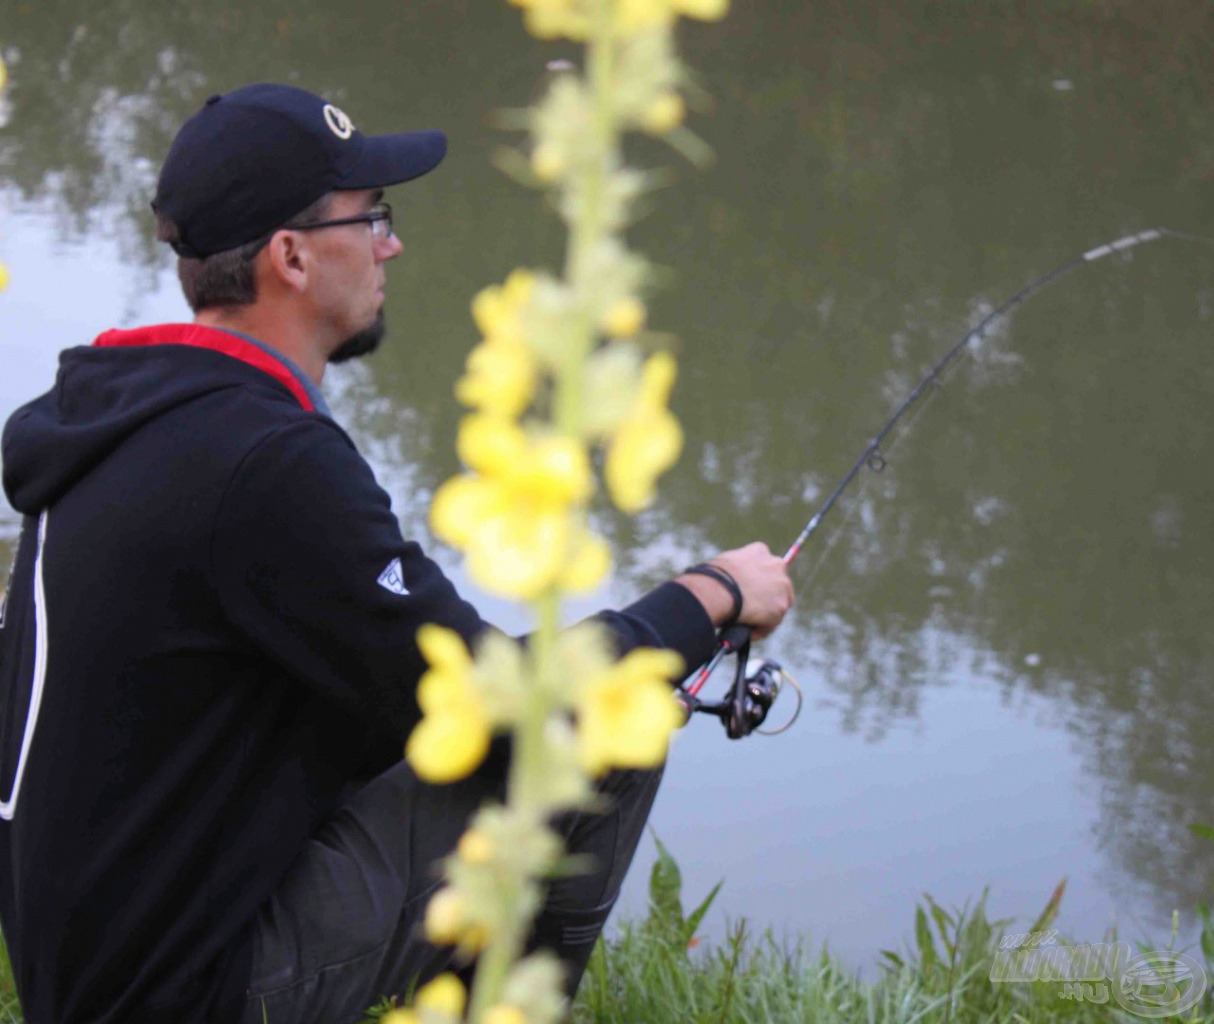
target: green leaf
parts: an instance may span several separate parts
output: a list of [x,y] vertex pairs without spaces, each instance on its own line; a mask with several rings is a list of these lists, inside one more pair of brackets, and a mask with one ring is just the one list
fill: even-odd
[[921,968],[925,973],[939,964],[939,957],[935,948],[927,915],[921,906],[916,908],[916,937],[921,957]]
[[890,950],[881,950],[881,955],[896,969],[901,972],[905,967],[905,963],[902,957]]
[[677,863],[664,845],[655,835],[655,841],[659,855],[653,866],[650,879],[650,921],[659,933],[673,939],[682,935],[684,926],[681,898],[681,873]]
[[940,936],[951,960],[955,954],[955,945],[952,936],[954,922],[950,915],[933,900],[931,896],[924,894],[929,906]]
[[1055,889],[1038,919],[1029,929],[1030,933],[1045,931],[1057,916],[1059,908],[1068,880],[1064,877],[1059,883]]
[[1209,907],[1204,904],[1197,904],[1196,909],[1203,923],[1200,939],[1200,945],[1206,960],[1214,964],[1214,924]]
[[1214,841],[1214,828],[1203,824],[1194,823],[1189,825],[1190,831],[1197,836]]
[[723,885],[723,879],[713,887],[701,904],[694,909],[688,917],[684,925],[684,942],[690,942],[705,915],[717,896]]

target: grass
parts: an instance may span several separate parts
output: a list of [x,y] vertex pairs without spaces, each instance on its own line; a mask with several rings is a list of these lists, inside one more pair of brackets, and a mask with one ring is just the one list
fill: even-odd
[[0,1024],[24,1024],[17,995],[10,961],[5,944],[0,939]]
[[[985,913],[985,895],[973,907],[950,913],[929,897],[915,910],[915,946],[902,953],[884,951],[881,978],[864,982],[823,949],[817,952],[780,944],[768,933],[755,937],[744,920],[730,926],[724,942],[710,949],[693,948],[693,936],[716,890],[688,916],[682,915],[678,866],[659,843],[659,858],[651,878],[649,916],[643,921],[623,924],[615,938],[596,947],[574,1009],[572,1024],[786,1024],[821,1021],[825,1024],[1055,1024],[1141,1022],[1144,1018],[1123,1012],[1111,998],[1106,1004],[1062,998],[1062,982],[1023,984],[991,983],[990,970],[1007,921],[991,921]],[[1214,997],[1209,989],[1200,1004],[1182,1016],[1165,1018],[1193,1023],[1214,1021]],[[1214,988],[1214,934],[1208,926],[1202,937],[1202,951],[1189,954],[1206,961],[1206,972]],[[1060,885],[1029,932],[1047,930],[1057,913],[1064,886]],[[1142,951],[1158,947],[1140,944]]]
[[[1062,998],[1062,983],[992,983],[989,976],[995,952],[1009,922],[988,920],[984,896],[973,906],[950,912],[928,897],[915,911],[915,943],[904,952],[884,951],[880,977],[871,982],[862,980],[824,949],[816,952],[779,943],[768,933],[756,936],[744,920],[731,925],[723,942],[713,946],[699,945],[694,936],[721,886],[717,885],[689,915],[682,909],[680,869],[662,843],[650,880],[650,906],[647,918],[622,924],[611,941],[600,941],[593,954],[571,1014],[571,1024],[945,1024],[1140,1024],[1145,1018],[1124,1013],[1111,999],[1105,1004]],[[1214,1024],[1214,928],[1207,908],[1199,907],[1204,927],[1199,951],[1186,951],[1204,964],[1211,985],[1200,1003],[1182,1016],[1155,1018],[1192,1024]],[[7,952],[0,942],[0,1024],[22,1023]],[[1055,917],[1064,889],[1060,885],[1029,932],[1047,930]],[[369,1021],[380,1017],[384,1006],[368,1012]],[[1140,943],[1141,950],[1159,947]]]

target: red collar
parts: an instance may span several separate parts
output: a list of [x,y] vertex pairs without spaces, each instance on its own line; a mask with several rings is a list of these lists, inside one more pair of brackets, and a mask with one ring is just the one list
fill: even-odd
[[92,344],[99,347],[139,347],[163,344],[174,344],[202,348],[222,353],[262,370],[284,385],[306,411],[314,411],[314,406],[305,389],[286,366],[267,352],[247,340],[222,330],[196,324],[166,324],[127,330],[112,330],[102,333]]

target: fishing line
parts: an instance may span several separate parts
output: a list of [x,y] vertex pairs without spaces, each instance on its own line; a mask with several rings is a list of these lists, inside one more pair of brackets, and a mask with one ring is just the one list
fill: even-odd
[[[886,467],[886,456],[911,429],[926,403],[919,407],[901,431],[885,444],[899,422],[925,396],[939,389],[953,367],[972,344],[982,340],[991,326],[1039,291],[1079,267],[1153,241],[1168,238],[1214,246],[1214,238],[1154,227],[1090,249],[1032,280],[981,319],[933,365],[874,436],[802,530],[782,558],[786,566],[792,563],[864,467],[878,473]],[[761,661],[755,669],[748,662],[751,628],[736,624],[722,631],[712,658],[697,672],[691,684],[676,691],[686,718],[698,710],[720,717],[731,739],[747,735],[762,724],[784,681],[784,672],[775,662]],[[724,701],[710,703],[699,700],[698,694],[722,659],[732,653],[739,657],[732,691]],[[818,562],[819,568],[841,530],[836,530]],[[856,502],[841,526],[847,522],[861,504]]]

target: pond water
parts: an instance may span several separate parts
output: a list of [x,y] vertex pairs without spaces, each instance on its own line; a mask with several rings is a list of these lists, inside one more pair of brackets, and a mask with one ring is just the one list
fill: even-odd
[[[1214,488],[1208,459],[1214,428],[1214,249],[1167,239],[1081,269],[1040,294],[974,349],[876,475],[866,474],[797,562],[798,607],[763,652],[782,661],[807,695],[801,719],[783,736],[732,743],[706,718],[679,735],[652,825],[680,860],[690,898],[726,879],[711,932],[729,915],[829,945],[859,968],[909,937],[914,902],[924,890],[949,906],[989,891],[992,912],[1028,923],[1065,876],[1061,931],[1078,941],[1098,941],[1112,925],[1131,937],[1166,937],[1174,907],[1191,938],[1194,902],[1214,896],[1214,849],[1187,826],[1214,822]],[[1129,3],[807,4],[783,1],[742,6],[719,26],[687,26],[680,39],[707,97],[692,124],[717,155],[702,171],[654,144],[635,147],[638,162],[672,166],[678,179],[630,237],[670,273],[651,320],[680,337],[681,376],[675,402],[688,442],[654,509],[632,521],[601,512],[618,560],[613,581],[569,616],[628,598],[689,562],[757,538],[782,551],[918,376],[978,319],[1029,280],[1095,245],[1156,225],[1213,236],[1214,9],[1196,0],[1159,7]],[[539,202],[491,168],[493,150],[513,140],[494,127],[494,111],[533,99],[546,62],[572,51],[529,39],[505,3],[364,1],[341,8],[308,0],[193,5],[12,2],[0,27],[11,82],[0,103],[0,253],[13,279],[0,301],[0,416],[50,385],[58,352],[113,326],[189,318],[146,210],[158,164],[176,127],[209,95],[254,80],[293,81],[334,98],[366,131],[443,127],[452,145],[440,171],[393,194],[405,254],[388,268],[390,340],[377,356],[327,378],[326,390],[392,496],[406,534],[422,539],[496,623],[524,629],[519,612],[477,593],[425,529],[431,491],[455,470],[452,384],[474,339],[468,299],[517,265],[558,263],[562,234]],[[626,888],[625,910],[642,910],[649,840]],[[7,562],[17,519],[4,508],[0,536]]]

